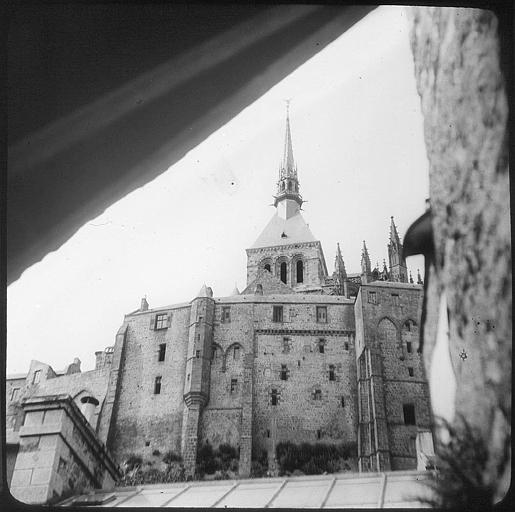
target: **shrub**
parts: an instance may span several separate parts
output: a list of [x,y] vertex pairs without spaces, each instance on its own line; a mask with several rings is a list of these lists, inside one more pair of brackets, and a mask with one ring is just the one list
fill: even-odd
[[237,471],[238,465],[238,450],[230,445],[228,444],[221,444],[216,450],[207,442],[200,447],[197,454],[197,471],[201,477],[207,474],[213,474],[218,471],[227,472],[228,470]]
[[182,457],[181,455],[174,452],[175,451],[169,450],[171,451],[166,452],[163,457],[163,462],[167,464],[170,464],[174,462],[182,462]]
[[155,449],[154,451],[153,449],[152,455],[155,456],[159,456],[161,453],[159,449]]
[[127,457],[125,461],[125,465],[128,472],[129,471],[133,470],[136,466],[141,466],[142,462],[143,462],[141,457],[133,453],[132,453],[127,456]]

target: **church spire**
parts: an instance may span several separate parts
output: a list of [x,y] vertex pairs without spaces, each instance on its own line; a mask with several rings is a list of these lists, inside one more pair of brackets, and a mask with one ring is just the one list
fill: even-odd
[[279,179],[277,183],[277,188],[274,205],[278,210],[278,215],[285,219],[292,217],[298,213],[303,202],[302,198],[299,192],[299,183],[296,166],[293,155],[292,141],[289,112],[289,100],[287,101],[286,124],[283,157],[279,170]]
[[361,260],[361,270],[362,282],[365,283],[369,282],[371,278],[371,264],[370,259],[366,245],[365,241],[363,239],[363,244]]
[[398,282],[408,282],[408,278],[406,262],[403,253],[403,248],[395,225],[393,216],[391,217],[390,232],[390,240],[388,244],[388,251],[390,271],[390,280]]

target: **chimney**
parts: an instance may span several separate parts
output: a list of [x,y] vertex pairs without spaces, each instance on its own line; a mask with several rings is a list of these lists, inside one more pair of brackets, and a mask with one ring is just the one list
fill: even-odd
[[255,292],[254,290],[255,295],[263,295],[263,289],[262,284],[258,283],[257,285],[256,283]]
[[141,311],[146,311],[149,309],[149,305],[146,299],[146,297],[143,297],[141,300],[140,312]]

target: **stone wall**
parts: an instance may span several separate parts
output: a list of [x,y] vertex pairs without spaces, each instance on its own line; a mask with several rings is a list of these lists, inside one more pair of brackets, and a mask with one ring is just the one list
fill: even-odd
[[[479,427],[490,452],[484,482],[495,482],[501,496],[506,492],[510,477],[511,398],[512,276],[508,150],[508,107],[505,69],[501,68],[502,63],[513,64],[508,60],[501,60],[501,50],[513,49],[506,32],[500,34],[506,39],[499,39],[499,22],[506,28],[513,18],[499,20],[493,12],[488,10],[415,7],[409,10],[411,18],[411,45],[414,58],[417,86],[421,101],[430,178],[430,194],[435,250],[435,260],[430,269],[427,302],[428,318],[437,316],[440,295],[445,293],[449,315],[450,352],[457,383],[455,403],[456,412],[463,415],[471,425]],[[425,322],[425,361],[429,368],[436,333],[436,322]],[[467,359],[459,357],[464,352]]]
[[[183,307],[178,309],[155,310],[139,313],[126,317],[127,329],[125,352],[121,364],[119,379],[119,393],[111,422],[113,429],[112,441],[109,446],[117,461],[121,462],[129,453],[137,453],[144,457],[151,457],[153,451],[158,449],[163,453],[170,450],[180,453],[183,409],[184,405],[183,396],[190,315],[190,307]],[[154,329],[155,317],[158,313],[171,314],[170,326],[158,330]],[[159,344],[166,344],[165,361],[158,361]],[[154,393],[155,378],[161,376],[161,389],[159,394]]]

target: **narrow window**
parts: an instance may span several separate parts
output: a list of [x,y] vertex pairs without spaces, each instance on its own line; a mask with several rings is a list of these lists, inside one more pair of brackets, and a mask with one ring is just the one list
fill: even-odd
[[288,377],[287,365],[281,365],[280,379],[286,381]]
[[292,189],[292,182],[288,181],[288,190],[291,191]]
[[413,367],[408,367],[408,372],[410,377],[413,377],[414,375],[414,371]]
[[164,314],[160,314],[156,315],[155,326],[155,330],[163,329],[168,327],[168,322],[167,315],[166,313]]
[[317,439],[319,439],[320,441],[321,437],[321,430],[317,430]]
[[277,393],[277,389],[272,389],[271,394],[271,404],[272,406],[276,406],[277,405],[278,397]]
[[233,349],[233,359],[235,360],[239,360],[240,352],[240,347],[236,345]]
[[34,372],[33,379],[32,383],[34,384],[38,384],[40,382],[41,370],[37,370]]
[[314,400],[319,401],[321,400],[321,391],[320,389],[316,389],[313,396]]
[[411,322],[409,321],[407,321],[406,324],[405,324],[408,331],[411,331]]
[[377,304],[377,296],[375,291],[369,291],[368,294],[368,303],[375,304]]
[[285,183],[284,180],[281,184],[281,190],[285,190]]
[[187,376],[187,380],[189,383],[190,379],[190,375],[188,372]]
[[322,323],[326,323],[327,321],[327,307],[323,306],[317,306],[316,311],[317,318],[317,322]]
[[217,359],[219,355],[218,353],[218,349],[216,345],[212,345],[212,359]]
[[345,407],[345,400],[343,395],[341,398],[341,407]]
[[392,302],[393,305],[398,306],[399,304],[399,295],[397,294],[391,294]]
[[344,342],[344,348],[347,352],[349,349],[349,344],[348,342]]
[[21,388],[13,388],[11,394],[10,400],[12,401],[16,401],[18,399],[19,389]]
[[269,273],[271,270],[271,268],[270,263],[269,265],[268,263],[264,265],[264,269],[268,271]]
[[222,308],[222,317],[221,319],[222,323],[228,323],[231,321],[230,316],[230,306],[225,306],[223,307]]
[[267,430],[267,438],[270,438],[270,430]]
[[161,376],[157,376],[156,378],[155,376],[154,389],[154,394],[160,394],[161,390],[161,384],[162,378]]
[[286,284],[287,282],[287,264],[286,262],[282,262],[280,266],[280,279],[282,282]]
[[412,353],[412,342],[408,341],[407,344],[407,351],[408,353]]
[[200,354],[201,352],[200,350],[196,350],[196,358],[200,358]]
[[231,393],[235,392],[237,388],[237,380],[236,378],[232,378],[231,380],[231,384],[230,389]]
[[301,364],[300,360],[298,360],[298,366],[300,369]]
[[335,379],[335,369],[334,365],[330,365],[329,368],[329,379],[330,381],[334,381]]
[[283,353],[289,353],[290,351],[290,342],[289,338],[285,337],[283,339]]
[[276,322],[282,322],[283,320],[283,306],[273,306],[273,321]]
[[296,277],[297,283],[303,283],[303,262],[299,260],[298,262],[297,260],[296,269],[297,274]]
[[159,347],[158,360],[159,362],[163,362],[165,359],[166,348],[166,344],[160,344]]
[[403,406],[403,410],[404,422],[406,425],[416,425],[415,408],[413,404],[404,404]]
[[320,339],[318,342],[318,349],[319,353],[325,353],[325,341],[324,339]]

